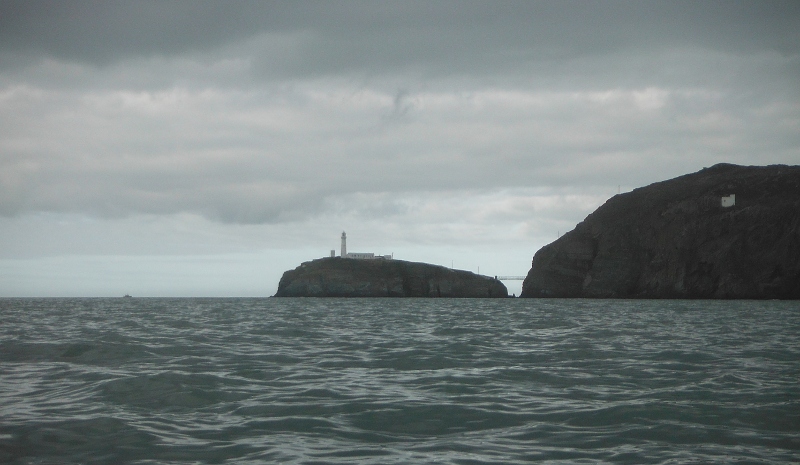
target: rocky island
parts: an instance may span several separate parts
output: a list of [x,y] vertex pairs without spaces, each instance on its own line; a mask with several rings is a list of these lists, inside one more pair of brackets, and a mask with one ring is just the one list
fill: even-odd
[[521,297],[690,298],[729,299],[800,299],[800,166],[777,165],[760,167],[719,164],[695,173],[660,182],[612,197],[571,231],[538,251],[533,258],[532,266],[523,284]]
[[507,288],[499,280],[467,271],[450,269],[445,267],[431,264],[398,260],[372,259],[367,260],[336,257],[329,257],[306,262],[293,270],[286,271],[280,280],[276,297],[473,297],[508,297]]

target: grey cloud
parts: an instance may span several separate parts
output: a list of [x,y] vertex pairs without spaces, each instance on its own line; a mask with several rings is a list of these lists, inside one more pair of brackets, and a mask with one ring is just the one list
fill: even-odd
[[[643,85],[705,85],[712,79],[718,86],[737,79],[740,86],[780,85],[780,91],[797,93],[796,78],[800,65],[800,6],[793,1],[655,2],[371,2],[72,2],[8,1],[0,3],[0,81],[26,80],[60,88],[67,85],[93,87],[113,85],[131,88],[168,88],[175,85],[252,88],[302,80],[325,79],[362,80],[367,86],[377,81],[395,80],[394,91],[422,85],[467,86],[514,86],[567,89],[578,88],[637,87]],[[757,79],[752,70],[735,70],[722,77],[714,61],[717,56],[747,58],[751,64],[772,53],[782,62],[765,66],[766,79]],[[73,66],[68,70],[44,70],[40,60],[48,57]]]
[[[787,162],[797,157],[796,107],[771,101],[742,102],[726,91],[654,89],[561,92],[531,89],[484,89],[465,94],[446,90],[409,92],[351,89],[319,82],[281,93],[249,94],[177,90],[163,93],[116,91],[50,99],[33,91],[5,99],[7,107],[19,110],[0,114],[2,161],[0,211],[7,216],[30,211],[76,211],[111,217],[139,213],[166,214],[191,211],[225,222],[249,223],[294,221],[320,213],[325,198],[359,192],[366,193],[490,189],[537,185],[547,186],[641,184],[692,171],[719,161],[747,162],[755,157]],[[406,99],[416,102],[400,125],[383,118]]]
[[615,50],[649,49],[687,45],[739,52],[767,49],[790,55],[798,54],[800,6],[794,1],[642,2],[609,1],[605,2],[370,2],[224,2],[28,1],[3,1],[0,7],[0,51],[16,53],[39,53],[63,59],[102,64],[132,57],[154,55],[169,56],[216,48],[262,34],[299,34],[309,39],[292,50],[292,55],[277,63],[265,63],[293,75],[335,74],[355,70],[384,71],[424,67],[427,71],[466,72],[484,68],[518,66],[520,62],[569,58]]
[[240,8],[230,8],[225,4],[217,2],[146,2],[104,1],[69,2],[51,1],[3,1],[0,23],[2,50],[45,54],[65,59],[98,63],[106,63],[128,57],[152,54],[174,55],[197,49],[202,49],[246,36],[259,30],[259,20],[270,12],[255,16],[251,14],[254,4],[243,3]]
[[[0,2],[0,55],[16,58],[0,63],[0,215],[16,215],[31,211],[76,211],[102,216],[194,212],[228,223],[290,222],[320,214],[328,199],[359,193],[496,190],[512,187],[639,185],[702,168],[716,162],[796,162],[798,155],[798,4],[794,2],[504,2],[189,3],[175,2]],[[397,207],[379,202],[362,208],[374,215]]]

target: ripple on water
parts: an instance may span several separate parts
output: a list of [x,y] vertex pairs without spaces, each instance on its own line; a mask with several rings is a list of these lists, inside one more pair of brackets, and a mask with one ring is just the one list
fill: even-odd
[[800,310],[795,302],[749,302],[403,299],[0,299],[0,462],[7,463],[525,463],[531,461],[641,463],[787,463],[800,461]]

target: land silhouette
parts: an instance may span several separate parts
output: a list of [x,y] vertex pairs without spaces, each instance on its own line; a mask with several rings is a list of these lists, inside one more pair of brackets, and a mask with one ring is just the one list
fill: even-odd
[[523,284],[521,297],[576,297],[730,299],[799,299],[800,293],[800,166],[740,166],[729,164],[718,164],[695,173],[656,183],[611,198],[572,230],[538,251],[533,257],[532,266]]
[[[659,182],[612,197],[572,230],[536,252],[523,284],[521,297],[741,299],[800,299],[800,165],[742,166],[730,164],[718,164],[698,172]],[[508,297],[507,288],[496,278],[424,263],[387,259],[362,259],[331,257],[306,262],[282,275],[276,296],[357,297]]]
[[373,259],[364,259],[329,257],[306,262],[293,270],[286,271],[280,280],[276,297],[410,297],[493,298],[508,297],[507,287],[497,279],[462,270],[456,270],[433,264],[381,258]]

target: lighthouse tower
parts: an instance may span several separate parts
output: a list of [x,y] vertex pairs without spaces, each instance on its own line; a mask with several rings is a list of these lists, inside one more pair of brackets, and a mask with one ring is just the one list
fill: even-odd
[[343,230],[341,237],[341,256],[342,258],[346,258],[347,254],[346,243],[346,234]]

